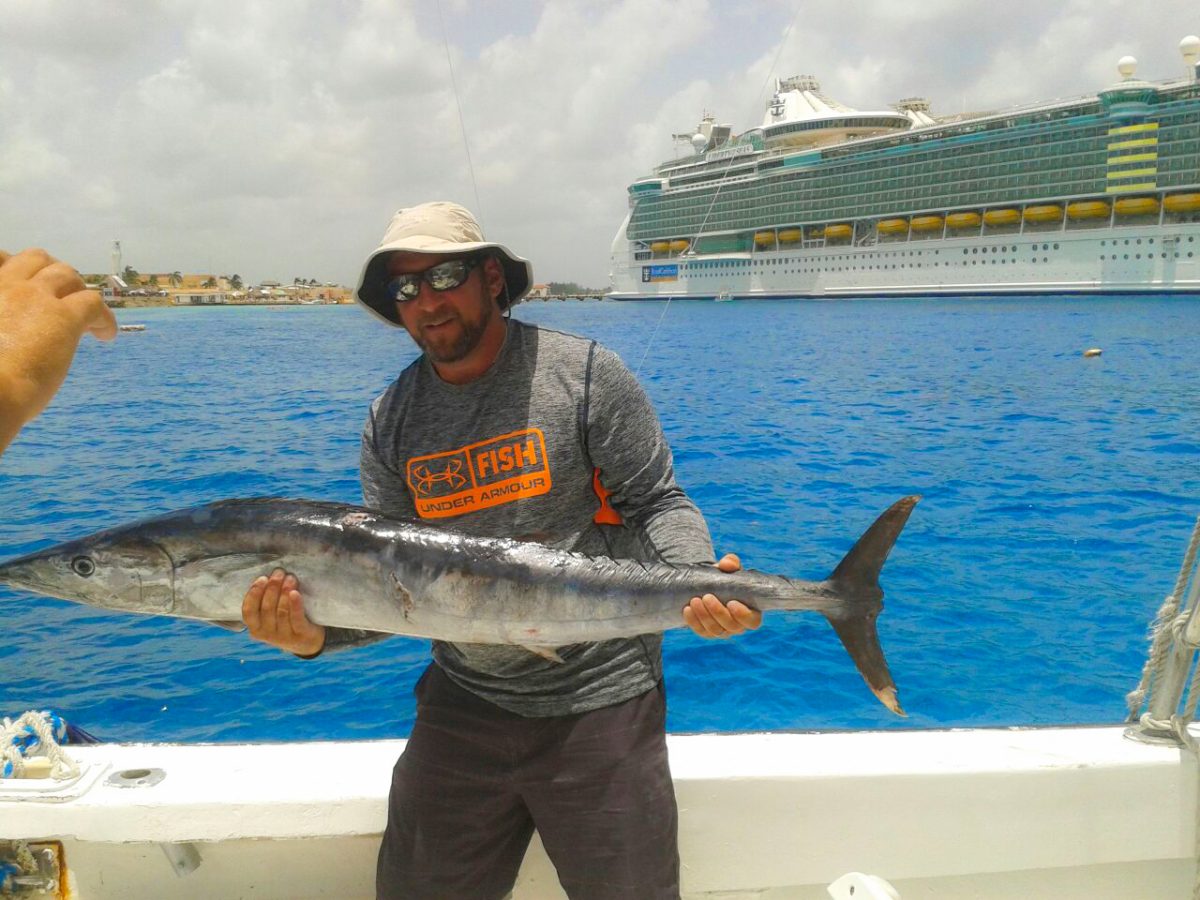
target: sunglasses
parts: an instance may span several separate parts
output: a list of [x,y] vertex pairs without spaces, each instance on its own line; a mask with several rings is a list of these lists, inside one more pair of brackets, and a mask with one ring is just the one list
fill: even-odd
[[461,286],[468,278],[471,272],[483,262],[484,257],[472,257],[474,258],[450,260],[431,267],[423,272],[398,275],[386,283],[385,292],[388,298],[396,302],[406,302],[414,299],[419,295],[421,282],[426,282],[435,292],[444,292]]

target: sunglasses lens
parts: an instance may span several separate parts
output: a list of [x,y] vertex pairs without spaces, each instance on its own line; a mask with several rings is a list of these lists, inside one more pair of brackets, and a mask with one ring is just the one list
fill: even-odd
[[459,286],[465,281],[469,271],[467,266],[462,260],[452,260],[433,267],[425,272],[426,280],[435,291],[445,291]]
[[388,283],[386,288],[388,296],[394,301],[411,299],[418,294],[420,276],[414,275],[401,275],[394,278]]

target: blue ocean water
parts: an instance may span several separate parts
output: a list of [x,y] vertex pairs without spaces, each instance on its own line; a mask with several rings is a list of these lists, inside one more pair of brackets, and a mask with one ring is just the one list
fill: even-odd
[[[803,302],[533,303],[518,307],[516,316],[600,339],[640,372],[675,450],[678,477],[706,514],[719,550],[737,551],[747,566],[808,578],[823,577],[879,512],[905,493],[924,495],[883,572],[886,606],[878,627],[909,718],[894,718],[871,697],[824,620],[805,613],[771,614],[760,632],[718,643],[677,630],[665,641],[671,731],[858,729],[1119,722],[1144,658],[1146,625],[1173,583],[1200,504],[1200,388],[1194,374],[1200,335],[1200,303],[1182,299],[1014,299]],[[367,404],[415,354],[407,338],[349,307],[128,310],[118,318],[148,326],[107,346],[87,340],[57,401],[0,459],[0,559],[178,507],[234,496],[289,495],[358,502],[357,439]],[[105,739],[207,741],[393,737],[407,735],[413,716],[412,686],[429,656],[426,642],[399,638],[306,663],[206,624],[101,611],[0,589],[0,714],[50,707]]]

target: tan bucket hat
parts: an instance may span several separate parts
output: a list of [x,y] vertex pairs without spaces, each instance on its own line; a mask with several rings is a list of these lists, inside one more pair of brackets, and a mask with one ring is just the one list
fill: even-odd
[[486,250],[493,250],[504,268],[507,290],[499,299],[501,310],[506,309],[520,301],[530,289],[532,282],[532,267],[528,261],[515,255],[502,245],[484,240],[480,226],[470,212],[458,204],[442,201],[436,201],[401,209],[393,216],[379,246],[368,258],[363,267],[355,294],[356,299],[372,313],[389,324],[402,328],[392,300],[387,297],[385,290],[387,282],[386,257],[393,252],[400,251],[437,255],[461,255]]

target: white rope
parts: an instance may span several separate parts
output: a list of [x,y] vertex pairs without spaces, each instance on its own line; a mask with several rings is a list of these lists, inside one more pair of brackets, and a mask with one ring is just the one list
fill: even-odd
[[[1151,629],[1151,647],[1142,671],[1138,687],[1127,695],[1128,721],[1133,722],[1139,720],[1139,712],[1146,700],[1151,684],[1162,677],[1168,658],[1168,653],[1174,641],[1182,639],[1189,613],[1179,611],[1200,545],[1200,519],[1197,519],[1174,589],[1165,599],[1157,613]],[[1200,684],[1200,675],[1193,673],[1186,711],[1187,722],[1183,722],[1183,733],[1186,734],[1186,726],[1194,717]],[[1165,724],[1158,721],[1151,722],[1147,716],[1140,716],[1143,725],[1152,724],[1158,728]],[[1178,733],[1177,729],[1168,724],[1169,729]]]
[[77,777],[80,772],[79,765],[64,752],[53,734],[50,714],[45,712],[28,711],[15,720],[5,717],[0,724],[0,772],[6,777],[21,778],[27,767],[27,760],[35,756],[43,756],[49,759],[51,766],[50,777],[57,780]]
[[[1186,646],[1186,631],[1189,617],[1197,610],[1181,609],[1200,546],[1200,519],[1197,519],[1174,589],[1165,599],[1157,613],[1151,631],[1151,644],[1138,687],[1127,695],[1129,722],[1138,721],[1141,733],[1159,736],[1172,735],[1180,747],[1190,758],[1194,766],[1200,766],[1200,747],[1188,728],[1194,719],[1200,695],[1200,666],[1194,665],[1195,648],[1192,648],[1192,675],[1186,690],[1182,711],[1172,714],[1166,721],[1152,717],[1149,712],[1137,715],[1147,700],[1152,685],[1161,686],[1172,650],[1178,646]],[[1193,879],[1192,900],[1200,900],[1200,800],[1196,802],[1195,825],[1196,844],[1193,849],[1195,860]]]

